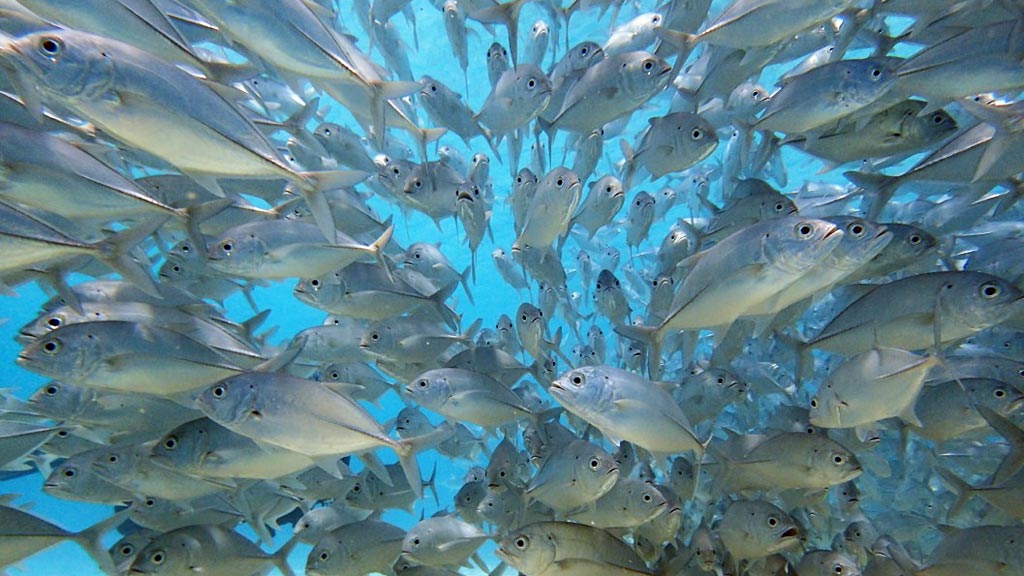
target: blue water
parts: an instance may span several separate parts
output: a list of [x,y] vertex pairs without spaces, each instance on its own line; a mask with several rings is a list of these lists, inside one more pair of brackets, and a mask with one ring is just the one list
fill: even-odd
[[[504,202],[512,188],[508,167],[491,158],[491,175],[497,199],[491,224],[495,239],[485,238],[478,255],[477,281],[473,289],[475,304],[471,306],[462,290],[456,291],[452,304],[463,317],[463,328],[480,316],[485,327],[493,327],[500,313],[512,315],[521,301],[537,302],[536,294],[519,293],[505,285],[489,259],[493,248],[509,249],[514,239],[511,214]],[[0,315],[5,321],[0,327],[0,384],[24,399],[47,379],[19,368],[14,362],[20,348],[13,339],[19,328],[36,317],[40,304],[48,298],[41,290],[28,286],[18,288],[18,296],[0,296]],[[464,83],[463,74],[451,53],[439,10],[425,0],[415,0],[420,49],[409,54],[415,77],[428,73],[459,92]],[[111,507],[57,500],[41,492],[42,476],[32,474],[0,483],[0,492],[18,495],[14,503],[71,530],[81,530],[110,515]],[[403,246],[418,241],[438,242],[459,271],[470,264],[470,252],[452,218],[443,222],[440,231],[431,220],[417,213],[404,214],[385,202],[376,199],[370,203],[383,218],[392,213],[396,221],[395,237]],[[325,314],[292,298],[293,280],[254,290],[253,296],[259,308],[272,310],[265,326],[280,326],[272,341],[285,344],[299,330],[322,323]],[[9,569],[12,574],[88,574],[97,571],[90,558],[75,544],[65,543],[38,554]],[[473,109],[480,109],[490,89],[483,57],[494,38],[480,25],[470,22],[469,47],[471,68],[468,101]],[[820,163],[788,148],[783,154],[789,181],[783,190],[796,190],[807,180],[845,183],[837,172],[816,176]],[[453,494],[461,487],[468,462],[437,461],[437,485],[441,508],[450,508]],[[602,43],[606,40],[610,14],[596,21],[596,11],[574,15],[571,45],[587,39]],[[674,220],[690,216],[689,202],[682,197],[671,212],[655,221],[647,240],[639,247],[640,254],[655,250]],[[670,98],[666,91],[635,114],[623,133],[632,145],[636,134],[646,125],[647,118],[667,114]],[[440,509],[429,495],[417,503],[414,513],[388,511],[384,519],[405,527]],[[643,256],[631,258],[623,233],[608,236],[621,254],[621,264],[616,273],[624,284],[631,284],[631,276],[622,270],[628,265],[641,269]],[[610,139],[605,145],[605,155],[592,178],[617,170],[611,165],[620,159],[618,143]],[[382,421],[392,417],[404,406],[400,397],[390,391],[382,400],[382,408],[371,410]],[[585,292],[578,275],[573,273],[577,246],[570,240],[564,254],[569,275],[569,291]],[[252,314],[251,308],[240,295],[225,302],[229,317],[240,322]],[[455,135],[442,138],[441,143],[457,149],[468,160],[474,151],[486,151],[483,141],[478,139],[475,150],[468,149]],[[621,23],[641,12],[656,8],[653,2],[628,3],[617,20]],[[652,194],[673,181],[667,178],[651,183],[638,183],[628,192],[627,202],[642,189]],[[534,6],[527,6],[521,16],[522,37],[536,19],[547,16]],[[300,545],[289,558],[291,563],[300,574],[310,547]],[[329,120],[357,127],[340,106],[334,104]],[[411,47],[413,38],[403,16],[393,17]],[[723,138],[717,151],[702,165],[720,164],[726,143]],[[359,26],[353,22],[348,31],[360,38],[359,46],[365,50],[368,42]],[[428,473],[435,461],[433,452],[420,456],[421,468]],[[555,141],[554,164],[558,166],[565,137],[561,134]],[[611,327],[603,318],[596,320],[609,336],[610,352],[615,353]],[[761,81],[766,87],[782,68],[767,70]],[[577,343],[569,330],[563,348],[567,353]],[[555,40],[558,59],[565,50],[564,35]],[[593,312],[593,302],[581,301],[580,312]],[[523,152],[520,166],[530,164],[531,154],[528,148]],[[488,543],[484,554],[492,567],[496,562],[489,553],[494,546]],[[496,39],[505,45],[505,31],[498,27]],[[289,536],[287,529],[277,535],[278,546]],[[712,185],[712,198],[721,202],[717,184]],[[642,311],[643,303],[634,299],[633,312]],[[388,463],[394,456],[382,451],[380,457]],[[647,292],[641,285],[634,289],[645,299]],[[119,537],[113,533],[106,538],[111,543]],[[551,63],[550,56],[543,61],[546,69]],[[617,217],[625,218],[625,207]]]

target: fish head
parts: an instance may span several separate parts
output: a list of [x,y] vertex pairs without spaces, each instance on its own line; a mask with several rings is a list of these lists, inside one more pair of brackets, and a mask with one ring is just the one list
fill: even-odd
[[253,273],[261,267],[270,250],[255,232],[235,229],[228,231],[208,247],[206,256],[208,265],[215,270],[226,273],[243,275]]
[[242,374],[222,380],[211,385],[197,394],[193,401],[194,407],[202,412],[212,420],[228,428],[239,425],[248,420],[262,418],[257,405],[259,388],[257,381],[247,374]]
[[452,396],[452,388],[450,382],[445,374],[439,371],[430,371],[406,384],[405,391],[409,397],[414,399],[423,406],[436,406],[444,402]]
[[59,420],[75,418],[80,409],[86,406],[91,394],[88,388],[64,383],[55,380],[41,386],[28,399],[29,405],[40,414]]
[[610,270],[606,269],[602,269],[598,275],[596,283],[596,290],[597,294],[594,296],[608,292],[616,291],[621,289],[620,282]]
[[893,235],[893,239],[884,251],[888,259],[903,261],[909,261],[919,258],[936,249],[938,242],[937,238],[931,234],[915,226],[895,223],[885,223],[886,227]]
[[853,217],[827,219],[842,228],[843,234],[839,247],[829,256],[839,266],[844,269],[853,270],[875,257],[892,241],[893,235],[884,225]]
[[823,483],[830,485],[839,484],[856,478],[863,472],[863,468],[854,454],[843,446],[823,436],[814,435],[821,440],[811,454],[811,460],[809,469],[815,471],[810,474],[820,474]]
[[936,302],[943,324],[952,321],[965,326],[974,331],[980,331],[1005,321],[1024,312],[1024,293],[1011,283],[998,277],[982,273],[971,273],[950,281],[943,285],[936,294]]
[[762,250],[764,261],[794,273],[802,273],[808,270],[834,250],[843,236],[843,232],[836,225],[823,220],[793,217],[769,220],[773,225],[767,226],[762,238]]
[[152,448],[151,457],[154,463],[171,468],[183,468],[194,467],[201,464],[211,453],[209,425],[209,420],[203,418],[186,423],[172,430],[157,441]]
[[501,540],[496,553],[500,558],[521,572],[529,574],[538,574],[543,572],[556,561],[556,541],[552,538],[546,538],[532,530],[524,529],[509,534]]
[[342,573],[347,562],[346,553],[341,544],[337,539],[328,536],[321,539],[309,553],[306,564],[306,573],[315,576]]
[[604,58],[603,49],[597,43],[590,41],[585,41],[571,48],[559,64],[563,74],[571,72],[578,73],[586,70],[594,64]]
[[361,351],[371,355],[383,357],[387,355],[387,351],[393,348],[395,343],[395,337],[392,331],[384,322],[377,322],[369,326],[361,338],[359,345]]
[[127,574],[139,552],[147,546],[153,539],[152,535],[145,531],[141,531],[126,536],[117,541],[108,551],[117,569],[119,574]]
[[638,51],[624,54],[620,68],[618,80],[620,87],[635,97],[648,97],[659,92],[669,85],[672,68],[664,59],[644,51]]
[[74,381],[93,372],[103,360],[105,353],[104,339],[99,331],[94,331],[89,324],[71,324],[38,338],[23,348],[17,359],[19,365],[29,370],[55,378],[63,378]]
[[837,395],[829,383],[825,381],[819,389],[816,395],[809,400],[809,423],[815,426],[829,428],[837,428],[842,426],[842,412],[847,405]]
[[114,81],[114,60],[109,52],[108,47],[97,42],[98,38],[86,33],[68,30],[48,30],[11,39],[0,50],[0,62],[3,68],[8,69],[19,93],[28,103],[40,95],[45,100],[59,100],[71,98],[92,98],[105,96]]
[[113,447],[104,452],[92,461],[91,468],[103,478],[115,484],[131,478],[134,471],[140,464],[140,458],[142,454],[141,448],[134,446],[123,446],[119,447]]
[[317,278],[301,279],[293,290],[296,298],[314,306],[318,304],[327,305],[337,301],[339,297],[346,293],[346,285],[339,272],[336,271]]
[[395,428],[400,437],[413,437],[428,432],[431,428],[429,421],[425,415],[417,408],[413,406],[409,406],[402,409],[395,418]]
[[74,457],[66,460],[52,470],[43,485],[43,490],[51,495],[66,494],[79,494],[83,491],[76,488],[87,482],[86,475],[94,473],[83,459]]

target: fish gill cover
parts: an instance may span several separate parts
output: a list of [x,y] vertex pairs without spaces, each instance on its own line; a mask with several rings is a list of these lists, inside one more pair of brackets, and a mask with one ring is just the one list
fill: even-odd
[[1024,479],[1021,184],[1022,8],[1017,0],[671,0],[665,3],[594,0],[0,0],[0,274],[4,341],[0,403],[0,567],[11,574],[434,574],[1024,575]]

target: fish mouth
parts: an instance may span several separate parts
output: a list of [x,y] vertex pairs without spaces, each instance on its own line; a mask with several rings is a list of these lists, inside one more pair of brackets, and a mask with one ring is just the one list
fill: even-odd
[[625,192],[623,190],[619,190],[614,193],[613,193],[611,197],[614,198],[618,198],[623,197],[625,196]]
[[799,530],[795,527],[791,527],[780,535],[780,539],[793,538],[799,538]]
[[822,237],[824,238],[822,239],[827,239],[831,237],[837,233],[841,233],[842,232],[838,227],[834,227]]
[[23,353],[19,353],[19,354],[15,361],[18,364],[23,366],[32,362],[32,358],[28,356]]
[[474,200],[472,194],[467,191],[463,190],[459,190],[457,193],[456,200],[467,200],[471,202]]

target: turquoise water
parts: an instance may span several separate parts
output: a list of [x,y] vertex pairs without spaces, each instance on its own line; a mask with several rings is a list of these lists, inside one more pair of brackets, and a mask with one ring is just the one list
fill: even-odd
[[[505,202],[512,183],[509,167],[492,157],[490,171],[496,198],[491,224],[493,239],[486,237],[479,249],[477,279],[472,287],[474,305],[460,288],[450,302],[461,315],[464,328],[479,316],[485,327],[493,327],[502,313],[512,316],[521,301],[538,302],[536,293],[520,293],[503,283],[489,256],[494,248],[510,249],[514,238],[511,212]],[[627,195],[627,204],[640,190],[655,194],[665,185],[679,189],[679,202],[666,214],[659,216],[635,255],[631,254],[622,232],[598,235],[619,251],[621,258],[616,274],[630,293],[634,314],[642,313],[647,291],[636,271],[644,268],[676,219],[702,215],[694,198],[685,198],[685,178],[668,176],[652,183],[636,183]],[[13,340],[19,328],[33,319],[48,296],[33,286],[18,287],[16,296],[0,296],[0,347],[0,384],[24,399],[47,380],[13,364],[21,347]],[[414,0],[420,48],[408,53],[415,77],[428,73],[459,92],[464,83],[463,73],[452,56],[439,11],[426,0]],[[41,491],[42,477],[36,473],[2,481],[0,493],[16,494],[15,504],[73,531],[84,529],[112,513],[109,506],[80,504],[52,498]],[[394,216],[396,240],[403,245],[422,241],[437,242],[458,271],[470,264],[470,252],[454,219],[446,219],[438,230],[433,221],[419,213],[405,213],[377,198],[370,205],[383,217]],[[320,324],[325,314],[294,299],[292,280],[254,289],[253,297],[259,309],[271,309],[265,327],[279,327],[271,342],[283,344],[304,328]],[[412,513],[388,511],[383,518],[404,527],[451,505],[454,493],[462,486],[469,462],[438,460],[432,452],[420,456],[420,468],[427,474],[436,462],[439,506],[430,495],[418,502]],[[96,571],[91,559],[75,544],[65,543],[35,555],[10,569],[11,574],[86,574]],[[482,26],[470,22],[469,47],[470,61],[469,92],[465,97],[473,109],[480,109],[490,89],[483,56],[494,38]],[[771,183],[785,191],[794,191],[807,182],[847,183],[838,170],[819,176],[820,162],[787,147],[782,153],[788,181]],[[574,15],[570,33],[571,45],[587,39],[603,44],[610,22],[610,14],[599,20],[595,11]],[[631,144],[649,118],[666,114],[670,106],[669,92],[657,96],[635,114],[621,133]],[[578,245],[570,240],[564,252],[570,292],[592,295],[574,269]],[[393,417],[404,405],[399,395],[389,391],[371,411],[382,423]],[[619,170],[614,165],[622,158],[616,140],[609,140],[593,177]],[[253,314],[244,298],[236,294],[225,302],[228,317],[240,322]],[[488,152],[481,139],[471,151],[456,135],[444,136],[440,143],[453,148],[468,160],[474,151]],[[628,3],[619,16],[618,23],[656,7],[652,2]],[[548,18],[545,12],[530,4],[522,11],[521,28],[524,34],[537,18]],[[617,359],[611,325],[597,315],[592,322],[584,322],[581,331],[594,322],[609,336],[610,365]],[[335,103],[326,119],[358,128],[347,113]],[[310,546],[300,545],[289,558],[297,573],[302,570]],[[722,133],[720,146],[700,167],[705,168],[721,164],[727,145]],[[562,324],[567,334],[562,348],[568,353],[578,342],[563,321],[550,324],[552,331]],[[759,80],[766,88],[789,63],[767,69]],[[553,166],[559,166],[566,140],[563,133],[554,140]],[[346,28],[359,39],[358,45],[366,51],[368,43],[363,31],[353,22]],[[393,17],[407,42],[412,45],[412,33],[403,16]],[[594,312],[594,303],[581,296],[578,305],[582,314]],[[565,51],[564,32],[556,41],[556,55],[559,59]],[[887,508],[867,492],[865,507]],[[493,543],[483,547],[488,564],[494,567]],[[526,147],[519,167],[531,163],[532,154]],[[721,203],[718,183],[713,183],[711,199]],[[290,537],[287,528],[276,536],[278,546]],[[394,460],[391,452],[379,451],[385,463]],[[495,39],[506,44],[504,31],[498,28]],[[888,438],[884,449],[895,449],[895,439]],[[709,348],[706,341],[700,350],[705,356]],[[779,399],[764,398],[766,407]],[[552,61],[549,57],[543,61],[546,69]],[[118,538],[112,534],[106,539],[111,543]],[[595,263],[595,273],[605,265]],[[617,217],[625,218],[625,207]],[[491,448],[498,440],[489,438]],[[564,163],[571,166],[571,155]]]

